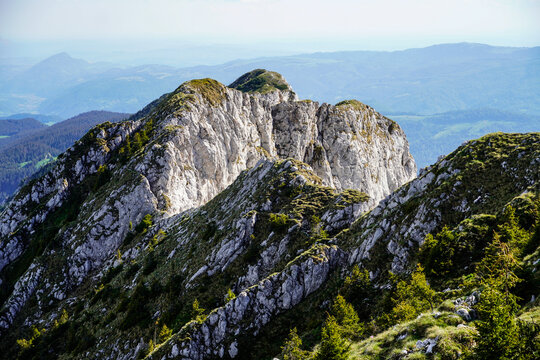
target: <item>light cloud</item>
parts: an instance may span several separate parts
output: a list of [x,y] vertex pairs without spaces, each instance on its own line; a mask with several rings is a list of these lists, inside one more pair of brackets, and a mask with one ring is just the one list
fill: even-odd
[[540,44],[540,1],[534,0],[421,0],[417,1],[389,0],[191,0],[0,0],[0,38],[23,40],[175,38],[187,39],[204,38],[219,41],[238,42],[265,39],[316,39],[320,38],[373,39],[392,39],[429,38],[456,41],[506,42],[510,45],[530,44]]

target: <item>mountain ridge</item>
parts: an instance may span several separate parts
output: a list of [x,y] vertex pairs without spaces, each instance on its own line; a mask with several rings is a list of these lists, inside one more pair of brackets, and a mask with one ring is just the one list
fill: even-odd
[[[0,214],[1,353],[11,357],[36,358],[163,359],[271,358],[280,352],[280,345],[290,329],[296,326],[312,346],[321,339],[322,318],[333,309],[332,299],[340,294],[356,266],[362,266],[371,295],[361,295],[363,321],[385,324],[380,312],[391,311],[394,275],[406,278],[414,267],[424,238],[448,226],[452,228],[481,213],[496,219],[517,196],[534,200],[540,172],[540,134],[492,134],[467,143],[416,176],[416,165],[408,150],[408,143],[401,126],[357,100],[346,100],[334,106],[298,99],[294,92],[264,83],[275,76],[266,76],[241,92],[208,78],[188,81],[148,105],[128,121],[98,124],[57,159],[53,169],[24,186]],[[454,319],[451,326],[470,324],[471,318],[460,320],[461,306],[444,313]],[[469,296],[469,288],[449,292],[447,296]],[[244,79],[261,79],[257,71]],[[539,256],[527,251],[531,264]],[[529,266],[527,275],[535,277]]]
[[[90,196],[93,192],[85,184],[87,176],[109,179],[115,169],[130,168],[134,175],[123,176],[117,175],[119,183],[100,202],[91,206],[101,208],[91,222],[81,222],[83,233],[92,227],[99,230],[75,250],[69,272],[77,287],[95,266],[101,266],[102,252],[109,252],[119,245],[128,231],[127,222],[139,222],[144,214],[160,211],[169,216],[206,203],[232,182],[245,169],[254,166],[259,159],[295,156],[312,164],[324,183],[339,189],[353,187],[370,193],[371,206],[400,184],[415,176],[416,168],[403,133],[399,126],[365,105],[345,104],[335,107],[309,102],[298,102],[295,94],[289,89],[247,94],[227,87],[211,79],[187,81],[154,107],[145,118],[116,124],[105,123],[92,130],[60,157],[52,172],[22,188],[2,214],[1,234],[10,241],[0,254],[0,271],[15,262],[26,250],[25,239],[33,230],[33,223],[42,221],[73,196]],[[27,223],[18,221],[29,208],[29,201],[40,211],[30,210],[32,220]],[[9,310],[3,322],[8,325],[14,313]],[[21,304],[14,300],[8,309],[19,309]],[[105,198],[117,195],[112,208]],[[106,245],[97,242],[103,235],[109,238]],[[347,162],[351,164],[343,169],[336,164]],[[133,189],[125,194],[125,187]]]

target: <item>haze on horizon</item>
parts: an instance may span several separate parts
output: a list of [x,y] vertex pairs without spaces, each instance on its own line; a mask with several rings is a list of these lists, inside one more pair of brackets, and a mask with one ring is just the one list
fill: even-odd
[[398,50],[441,43],[460,42],[473,42],[507,46],[536,46],[540,44],[540,0],[457,0],[453,1],[423,0],[412,2],[397,0],[336,0],[331,2],[319,0],[72,0],[0,0],[0,58],[16,57],[43,58],[62,51],[93,61],[113,61],[133,64],[150,62],[173,65],[213,64],[239,58],[294,54],[306,52],[352,50]]

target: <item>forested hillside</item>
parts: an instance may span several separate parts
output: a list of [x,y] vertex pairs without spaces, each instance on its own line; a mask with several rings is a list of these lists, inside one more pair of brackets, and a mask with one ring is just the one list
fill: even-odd
[[477,138],[492,132],[534,132],[540,130],[540,115],[530,115],[493,109],[472,109],[466,110],[454,111],[430,115],[403,115],[389,116],[394,120],[400,123],[407,133],[411,149],[419,168],[425,167],[436,161],[438,156],[449,154],[454,149],[465,141]]
[[[130,114],[117,113],[102,111],[92,111],[77,116],[48,127],[35,121],[31,122],[25,121],[24,124],[33,124],[37,129],[32,131],[28,130],[27,134],[7,143],[3,147],[0,139],[0,204],[4,202],[18,187],[23,179],[38,171],[41,167],[54,160],[58,155],[69,147],[94,125],[107,121],[117,121],[127,118]],[[20,121],[18,120],[0,120],[0,126],[6,121]]]
[[21,119],[0,119],[0,148],[1,148],[21,137],[22,137],[30,133],[47,127],[46,125],[40,122],[33,118],[23,118]]

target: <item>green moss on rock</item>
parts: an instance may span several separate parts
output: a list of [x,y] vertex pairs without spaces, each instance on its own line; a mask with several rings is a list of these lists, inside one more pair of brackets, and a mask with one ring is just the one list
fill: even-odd
[[352,100],[346,100],[339,102],[335,105],[338,108],[352,107],[353,109],[361,111],[367,110],[368,106],[355,99],[350,99]]
[[216,106],[220,104],[225,98],[225,86],[217,81],[209,78],[200,79],[192,80],[184,84],[184,86],[192,89],[201,94],[204,99],[209,102],[212,106]]
[[286,90],[291,90],[289,85],[285,80],[281,74],[263,69],[257,69],[243,75],[231,84],[228,86],[230,87],[246,93],[252,93],[257,92],[263,94],[279,90],[283,91]]

